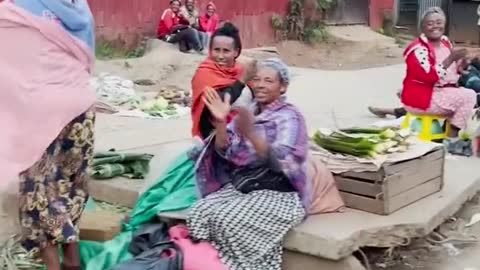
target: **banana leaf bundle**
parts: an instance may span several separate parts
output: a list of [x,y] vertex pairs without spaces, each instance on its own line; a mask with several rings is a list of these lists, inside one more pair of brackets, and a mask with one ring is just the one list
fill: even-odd
[[400,130],[389,128],[378,129],[376,128],[350,128],[336,131],[326,130],[325,129],[317,131],[312,138],[312,141],[317,145],[333,153],[337,153],[346,155],[350,155],[365,158],[374,158],[381,155],[398,152],[404,152],[408,150],[408,146],[412,143],[411,137],[411,133],[408,129],[404,130]]

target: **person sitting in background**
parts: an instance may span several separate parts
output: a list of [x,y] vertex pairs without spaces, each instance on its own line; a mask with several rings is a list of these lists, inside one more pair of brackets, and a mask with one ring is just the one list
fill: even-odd
[[217,13],[216,12],[216,7],[214,3],[213,2],[209,2],[206,7],[206,13],[201,16],[200,17],[199,21],[200,27],[199,29],[207,34],[206,39],[202,42],[204,42],[204,46],[208,47],[208,41],[211,35],[218,29],[219,25],[219,17]]
[[462,74],[460,77],[459,82],[459,86],[474,90],[477,94],[477,102],[476,107],[478,108],[480,105],[480,59],[476,58],[473,58],[468,66],[468,68],[461,72]]
[[200,53],[203,51],[203,47],[199,40],[197,31],[191,27],[188,23],[183,21],[181,16],[179,15],[181,3],[179,0],[170,0],[170,7],[163,12],[161,19],[158,26],[157,33],[158,38],[167,42],[172,43],[179,43],[179,47],[181,52],[187,52],[192,49]]
[[[470,61],[468,65],[464,70],[460,70],[461,75],[458,81],[459,86],[474,90],[477,94],[476,103],[476,108],[480,108],[480,60],[476,57]],[[407,114],[407,110],[403,107],[391,108],[386,108],[369,106],[368,109],[371,113],[380,118],[384,118],[391,115],[397,118],[403,117]],[[401,96],[401,90],[397,94],[400,99]]]
[[199,25],[199,12],[197,7],[196,6],[195,0],[186,0],[185,5],[181,6],[179,15],[180,15],[183,20],[186,20],[186,23],[196,29],[198,29]]
[[201,31],[200,32],[199,16],[199,12],[195,2],[195,0],[188,0],[184,3],[186,4],[180,8],[180,15],[182,22],[190,26],[194,29],[196,33],[198,38],[198,42],[201,43],[203,48],[206,48],[207,42],[206,41],[208,38],[207,34]]
[[453,154],[463,154],[464,142],[458,139],[459,131],[466,128],[469,118],[473,115],[473,111],[476,101],[476,93],[472,90],[457,86],[459,77],[459,67],[457,63],[465,60],[467,52],[465,49],[454,49],[448,38],[444,34],[446,19],[444,12],[439,7],[433,7],[426,11],[421,20],[422,34],[406,48],[404,55],[406,60],[407,69],[401,97],[402,102],[407,111],[418,114],[422,113],[446,116],[452,126],[445,143],[449,152]]

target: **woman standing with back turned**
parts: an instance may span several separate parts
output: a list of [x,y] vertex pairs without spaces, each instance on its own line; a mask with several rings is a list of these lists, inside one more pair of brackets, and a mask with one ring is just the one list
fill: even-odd
[[[9,37],[0,43],[0,79],[2,83],[0,87],[0,107],[2,111],[0,115],[0,125],[2,129],[0,136],[0,178],[2,191],[8,188],[20,177],[20,188],[19,213],[24,247],[35,256],[40,256],[48,270],[73,270],[80,269],[79,251],[78,247],[79,235],[78,223],[88,197],[87,184],[88,175],[87,170],[93,155],[94,112],[92,108],[96,98],[95,92],[89,85],[90,72],[94,61],[94,29],[93,18],[86,0],[17,0],[1,2],[0,7],[0,36]],[[63,249],[63,265],[60,265],[59,246]]]

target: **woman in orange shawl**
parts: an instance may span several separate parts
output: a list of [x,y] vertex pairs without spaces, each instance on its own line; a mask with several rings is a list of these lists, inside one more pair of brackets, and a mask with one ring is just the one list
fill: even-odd
[[235,103],[246,89],[246,85],[254,75],[256,71],[256,62],[252,61],[243,66],[236,61],[241,52],[242,46],[238,30],[232,23],[226,23],[213,33],[210,44],[209,53],[209,58],[200,64],[192,80],[193,99],[192,110],[192,136],[204,138],[208,137],[214,128],[211,119],[210,111],[205,106],[203,99],[203,94],[206,89],[212,88],[218,91],[222,98],[229,98],[231,103]]

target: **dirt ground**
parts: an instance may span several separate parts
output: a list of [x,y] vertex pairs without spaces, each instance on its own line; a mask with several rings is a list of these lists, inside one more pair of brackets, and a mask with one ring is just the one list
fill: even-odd
[[453,217],[438,228],[429,237],[420,239],[411,239],[409,245],[390,249],[365,249],[372,270],[408,270],[412,269],[433,270],[480,270],[480,260],[477,255],[480,250],[480,247],[477,242],[477,238],[480,233],[480,222],[470,227],[465,226],[470,222],[473,215],[480,213],[480,198],[477,194],[475,198],[465,204],[463,208]]
[[402,55],[403,50],[399,45],[393,44],[359,44],[342,41],[332,41],[312,46],[296,41],[286,41],[276,45],[280,56],[291,66],[330,70],[352,70],[376,67],[402,63],[403,60]]
[[[255,58],[259,60],[274,56],[282,58],[290,66],[328,70],[353,70],[397,64],[402,62],[402,47],[394,43],[366,43],[360,44],[352,42],[331,40],[325,43],[312,46],[296,41],[286,41],[276,44],[277,53],[258,50],[244,50],[242,55]],[[162,87],[173,87],[188,90],[190,86],[190,81],[197,66],[206,56],[204,55],[179,53],[175,46],[155,40],[148,43],[146,55],[142,58],[107,60],[108,61],[98,60],[96,64],[96,74],[106,72],[133,80],[147,79],[153,81],[156,85],[146,87],[138,86],[139,92],[153,92]]]

